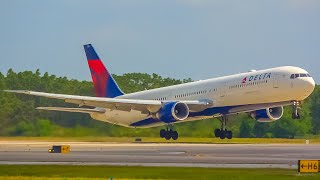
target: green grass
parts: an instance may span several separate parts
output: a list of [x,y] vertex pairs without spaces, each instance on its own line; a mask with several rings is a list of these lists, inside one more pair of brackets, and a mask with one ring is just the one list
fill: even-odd
[[83,166],[55,165],[0,165],[0,178],[5,179],[11,179],[18,178],[23,179],[32,178],[39,179],[43,178],[64,179],[71,179],[75,178],[80,179],[99,179],[97,178],[106,179],[112,177],[115,179],[198,179],[252,179],[273,179],[271,180],[280,179],[320,179],[320,174],[298,175],[296,170],[278,169],[235,169],[213,168],[207,168],[163,167],[142,167],[120,166]]
[[[156,137],[142,137],[142,142],[149,143],[198,143],[221,144],[269,144],[273,143],[278,144],[304,144],[306,139],[292,139],[270,138],[234,138],[230,140],[226,139],[222,140],[218,138],[199,138],[181,137],[176,141],[170,140],[168,141],[164,139]],[[69,141],[78,142],[82,141],[89,142],[112,142],[129,143],[134,142],[135,138],[133,137],[96,137],[91,136],[87,137],[0,137],[0,141],[46,141],[57,142],[57,141],[64,142],[71,142]],[[318,139],[310,139],[310,144],[319,144],[320,140]]]

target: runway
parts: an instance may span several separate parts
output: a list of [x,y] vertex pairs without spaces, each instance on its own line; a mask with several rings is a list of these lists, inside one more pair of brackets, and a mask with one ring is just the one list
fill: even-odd
[[[151,166],[209,167],[233,167],[262,168],[297,168],[297,161],[300,159],[320,159],[320,144],[224,144],[165,144],[143,143],[129,143],[125,144],[107,143],[71,142],[44,142],[0,141],[0,164],[63,164],[86,165],[128,165]],[[62,154],[48,153],[48,149],[53,145],[66,145],[71,146],[71,152],[67,154]]]

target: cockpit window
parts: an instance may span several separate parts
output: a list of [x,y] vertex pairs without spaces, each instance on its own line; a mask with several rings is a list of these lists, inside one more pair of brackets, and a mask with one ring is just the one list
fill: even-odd
[[291,74],[290,79],[294,79],[295,78],[295,74]]
[[312,77],[308,74],[304,74],[300,73],[302,74],[291,74],[290,78],[293,79],[300,77]]

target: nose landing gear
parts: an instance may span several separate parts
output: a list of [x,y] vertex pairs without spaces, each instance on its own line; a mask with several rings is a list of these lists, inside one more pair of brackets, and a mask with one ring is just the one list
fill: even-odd
[[300,119],[300,115],[299,110],[301,109],[300,106],[300,102],[298,101],[294,101],[292,107],[292,119]]

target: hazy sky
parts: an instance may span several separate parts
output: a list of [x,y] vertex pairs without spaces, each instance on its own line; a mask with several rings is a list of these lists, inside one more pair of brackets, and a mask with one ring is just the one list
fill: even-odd
[[90,77],[82,44],[92,43],[111,73],[120,74],[131,72],[157,73],[165,77],[203,79],[242,72],[252,69],[261,69],[285,65],[298,66],[307,69],[319,84],[320,80],[319,70],[320,66],[320,0],[241,0],[229,1],[197,0],[74,0],[0,0],[0,71],[5,72],[10,68],[19,71],[40,69],[42,73],[46,72],[60,76],[89,81]]

